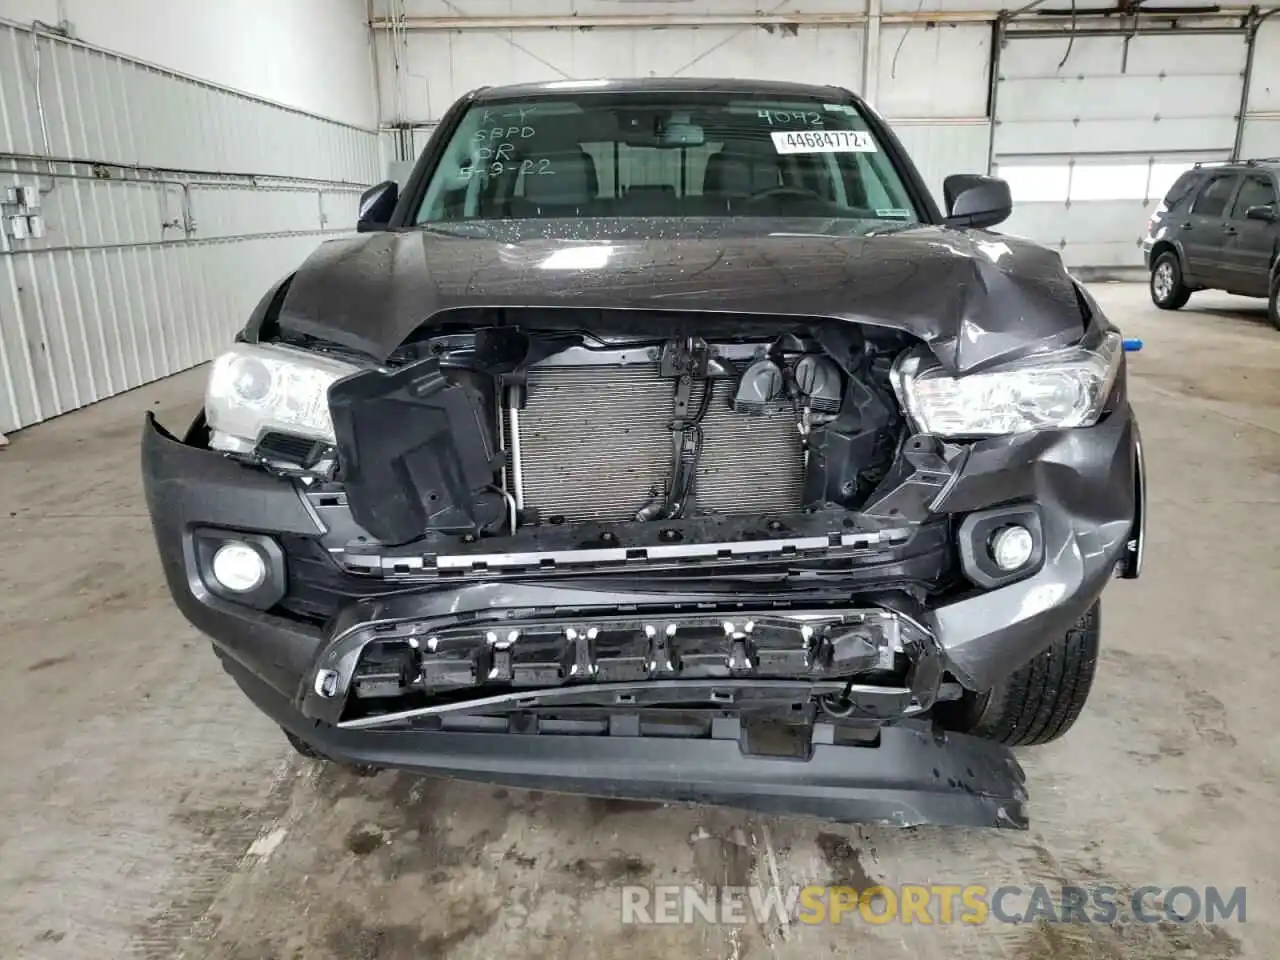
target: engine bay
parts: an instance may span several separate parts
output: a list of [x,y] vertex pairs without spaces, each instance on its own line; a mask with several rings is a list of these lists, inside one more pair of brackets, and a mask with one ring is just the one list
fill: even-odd
[[[328,395],[337,446],[333,456],[311,450],[312,461],[333,470],[312,489],[341,485],[356,523],[385,544],[446,538],[468,544],[533,528],[796,516],[832,508],[857,510],[888,472],[903,434],[903,422],[889,384],[889,371],[902,339],[870,340],[852,325],[742,325],[740,331],[722,320],[703,329],[667,328],[659,336],[631,331],[606,334],[517,324],[440,332],[405,345],[385,368],[364,370],[334,384]],[[282,446],[276,439],[270,453],[279,462]]]
[[840,407],[842,376],[831,360],[795,338],[773,343],[714,343],[688,338],[638,346],[582,346],[568,348],[532,366],[524,377],[503,387],[500,421],[510,457],[504,480],[524,523],[595,521],[656,521],[712,514],[731,515],[800,510],[806,442],[813,426],[829,422]]

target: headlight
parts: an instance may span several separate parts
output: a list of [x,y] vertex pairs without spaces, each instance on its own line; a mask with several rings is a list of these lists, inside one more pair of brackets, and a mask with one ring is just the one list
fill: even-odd
[[264,433],[277,431],[316,440],[334,442],[334,433],[328,405],[328,389],[332,383],[358,370],[354,365],[299,349],[274,345],[238,344],[214,361],[206,389],[205,410],[214,449],[241,452],[251,451]]
[[957,377],[950,376],[923,351],[913,352],[899,362],[893,372],[893,386],[899,400],[918,431],[943,436],[1004,435],[1041,429],[1089,426],[1098,420],[1114,383],[1123,355],[1121,334],[1109,331],[1094,349],[1077,346],[1018,361],[988,371]]

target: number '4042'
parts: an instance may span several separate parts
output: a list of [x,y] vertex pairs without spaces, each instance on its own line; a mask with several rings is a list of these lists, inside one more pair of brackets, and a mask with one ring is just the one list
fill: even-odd
[[761,109],[758,113],[758,117],[765,120],[771,126],[776,125],[797,124],[813,126],[820,126],[824,123],[821,113],[812,111],[784,111]]

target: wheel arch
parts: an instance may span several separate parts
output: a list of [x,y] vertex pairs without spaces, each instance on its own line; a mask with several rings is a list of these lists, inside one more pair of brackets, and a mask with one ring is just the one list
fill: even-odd
[[1185,278],[1186,270],[1185,258],[1180,246],[1172,240],[1162,238],[1153,245],[1150,255],[1151,269],[1154,270],[1155,262],[1166,252],[1173,252],[1177,258],[1180,269]]

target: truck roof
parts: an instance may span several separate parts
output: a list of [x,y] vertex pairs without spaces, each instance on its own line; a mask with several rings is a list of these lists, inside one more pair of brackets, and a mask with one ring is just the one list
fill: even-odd
[[646,78],[607,78],[534,82],[480,88],[472,92],[476,102],[544,97],[573,93],[597,92],[614,93],[730,93],[824,100],[858,98],[846,90],[837,86],[766,80],[721,78],[650,77]]

